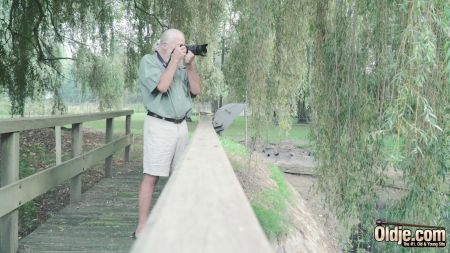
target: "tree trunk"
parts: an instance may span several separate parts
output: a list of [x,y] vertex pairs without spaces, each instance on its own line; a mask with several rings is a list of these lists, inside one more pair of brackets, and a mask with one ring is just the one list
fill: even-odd
[[212,113],[215,113],[218,109],[218,102],[217,100],[213,100],[211,103],[211,107]]
[[299,99],[297,105],[297,123],[307,123],[308,121],[308,112],[306,107],[305,100],[303,99]]

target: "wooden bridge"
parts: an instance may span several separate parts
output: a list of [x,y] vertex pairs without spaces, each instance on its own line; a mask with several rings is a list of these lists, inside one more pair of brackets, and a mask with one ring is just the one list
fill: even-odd
[[[131,118],[133,111],[119,111],[106,113],[0,120],[1,148],[2,159],[0,165],[0,253],[21,252],[196,252],[274,252],[261,228],[222,148],[209,120],[205,119],[200,122],[193,136],[181,168],[168,179],[162,177],[155,192],[154,200],[158,199],[151,213],[149,222],[141,237],[136,241],[129,238],[137,223],[137,191],[142,174],[142,161],[130,161],[130,146],[133,142],[131,131]],[[21,131],[49,127],[55,127],[57,165],[19,180],[19,135]],[[66,180],[70,180],[70,205],[26,237],[18,240],[18,208],[33,199],[43,194]],[[106,119],[106,145],[84,153],[81,148],[82,138],[82,122]],[[105,178],[87,192],[81,195],[81,177],[84,172],[103,160],[105,164]],[[61,141],[60,126],[72,124],[72,159],[61,162]],[[125,136],[113,139],[113,118],[126,116]],[[125,169],[112,171],[112,154],[125,149]]]

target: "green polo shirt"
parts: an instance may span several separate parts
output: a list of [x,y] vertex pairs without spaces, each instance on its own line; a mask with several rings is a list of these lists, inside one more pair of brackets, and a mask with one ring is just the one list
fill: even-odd
[[152,54],[148,54],[143,57],[140,62],[138,74],[140,87],[142,92],[143,102],[146,109],[163,117],[178,119],[185,117],[192,107],[192,101],[186,69],[178,67],[176,71],[172,82],[167,92],[162,93],[156,88],[160,80],[160,76],[164,73],[165,69],[161,62],[159,60],[156,53]]

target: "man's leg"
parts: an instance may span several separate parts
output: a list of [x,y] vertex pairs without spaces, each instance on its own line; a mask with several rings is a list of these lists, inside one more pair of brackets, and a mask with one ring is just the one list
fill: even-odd
[[182,162],[186,152],[186,149],[188,145],[189,141],[187,124],[185,120],[184,122],[179,125],[177,131],[178,131],[177,136],[178,134],[177,144],[176,144],[174,156],[172,160],[171,167],[171,174],[177,169],[178,169]]
[[158,181],[159,177],[146,174],[144,174],[143,179],[141,183],[139,194],[139,217],[138,224],[137,228],[135,232],[136,233],[136,237],[140,237],[139,236],[143,229],[147,221],[152,200],[152,196],[156,185]]

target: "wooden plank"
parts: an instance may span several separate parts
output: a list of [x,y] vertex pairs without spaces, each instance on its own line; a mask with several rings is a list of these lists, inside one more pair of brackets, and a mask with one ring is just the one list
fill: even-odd
[[[82,152],[82,123],[77,123],[72,125],[72,157],[76,157],[79,156]],[[81,177],[82,177],[81,173],[71,178],[70,187],[70,201],[71,203],[75,203],[79,201],[81,197],[82,184]]]
[[316,176],[315,169],[314,167],[304,167],[292,169],[293,168],[285,168],[281,165],[278,165],[278,166],[282,172],[295,175],[301,175]]
[[132,143],[133,135],[128,135],[117,139],[102,147],[97,148],[79,156],[63,162],[60,165],[52,167],[10,184],[4,187],[0,188],[0,198],[3,202],[0,206],[0,217],[4,216],[24,204],[54,187],[75,176],[78,175],[87,169],[101,162],[108,156]]
[[123,110],[121,111],[105,112],[85,114],[78,114],[57,116],[35,117],[18,118],[10,119],[6,119],[0,120],[0,134],[5,133],[36,129],[49,127],[60,126],[98,120],[123,116],[133,114],[133,110]]
[[59,126],[55,126],[55,149],[56,161],[56,165],[57,165],[61,164],[62,160],[62,156],[61,141],[61,127]]
[[161,253],[172,252],[196,253],[209,252],[221,253],[230,252],[266,253],[274,251],[271,247],[236,177],[229,161],[209,120],[202,120],[199,124],[188,149],[182,166],[174,172],[150,215],[148,223],[143,232],[134,245],[131,252],[157,252]]
[[[39,227],[31,234],[19,241],[19,252],[74,252],[129,252],[134,240],[129,237],[135,228],[137,220],[138,189],[142,176],[142,164],[137,161],[130,164],[129,168],[118,171],[114,170],[114,178],[104,178],[92,188],[83,194],[80,203],[76,205],[70,205],[50,218],[47,222]],[[160,178],[156,187],[152,201],[156,201],[167,178]]]
[[[113,118],[108,118],[106,121],[106,131],[105,142],[107,143],[111,142],[113,135]],[[106,178],[111,178],[112,176],[112,163],[113,155],[109,156],[105,159],[105,167],[104,169]]]
[[[0,162],[0,187],[10,184],[19,180],[19,133],[1,134],[1,150],[2,158]],[[0,252],[5,253],[15,253],[18,248],[18,211],[14,211],[0,218]],[[2,205],[8,201],[7,199],[0,198],[2,201]]]
[[[127,115],[126,117],[125,126],[125,134],[127,135],[131,133],[131,115]],[[124,162],[129,162],[130,158],[130,145],[129,145],[125,147],[124,156]]]

